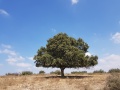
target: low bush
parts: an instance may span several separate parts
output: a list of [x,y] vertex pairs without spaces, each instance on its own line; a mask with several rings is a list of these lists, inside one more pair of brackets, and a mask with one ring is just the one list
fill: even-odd
[[32,75],[34,73],[30,71],[24,71],[20,74],[23,75]]
[[54,71],[50,72],[50,74],[55,74],[60,75],[61,74],[60,70],[55,70],[57,71],[52,72]]
[[116,73],[112,73],[107,79],[106,85],[104,89],[105,90],[120,90],[120,74]]
[[97,70],[92,73],[105,73],[105,71],[101,69],[99,70]]
[[118,69],[111,69],[107,72],[110,73],[120,73],[120,69],[116,68]]
[[75,71],[71,72],[71,74],[84,74],[88,72],[86,71]]
[[17,76],[21,74],[18,73],[6,73],[6,76]]
[[38,74],[44,74],[46,73],[42,70],[38,72],[40,73]]

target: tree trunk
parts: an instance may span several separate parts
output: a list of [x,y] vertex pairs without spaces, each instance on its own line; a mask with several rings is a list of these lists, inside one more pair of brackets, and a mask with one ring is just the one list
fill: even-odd
[[64,77],[64,69],[66,68],[60,68],[61,70],[61,77]]

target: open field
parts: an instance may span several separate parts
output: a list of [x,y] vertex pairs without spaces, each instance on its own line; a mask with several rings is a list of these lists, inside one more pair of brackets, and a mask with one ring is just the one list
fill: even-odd
[[60,76],[54,75],[36,75],[20,76],[1,76],[0,79],[0,90],[103,90],[104,87],[106,82],[106,78],[108,77],[108,74],[94,74],[89,75],[85,74],[87,75],[65,75],[68,77],[62,78],[58,77]]

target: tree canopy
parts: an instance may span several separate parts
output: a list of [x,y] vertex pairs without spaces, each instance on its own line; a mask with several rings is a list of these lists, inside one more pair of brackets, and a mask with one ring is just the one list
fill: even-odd
[[75,68],[86,67],[95,66],[98,62],[97,63],[98,57],[96,56],[92,56],[94,55],[89,56],[85,54],[88,52],[88,48],[89,48],[88,44],[84,42],[81,38],[78,38],[77,40],[74,38],[69,36],[65,33],[60,33],[56,35],[48,40],[47,43],[46,47],[40,47],[40,49],[38,49],[37,53],[34,57],[35,63],[37,68],[38,67],[51,67],[55,68],[53,67],[60,68],[61,70],[61,76],[64,76],[64,69],[67,68]]

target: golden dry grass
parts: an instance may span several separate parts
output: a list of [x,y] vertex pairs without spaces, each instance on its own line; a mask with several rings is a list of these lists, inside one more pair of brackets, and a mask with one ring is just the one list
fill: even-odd
[[97,74],[95,75],[69,75],[65,78],[60,78],[59,76],[51,75],[53,76],[49,75],[39,75],[17,76],[4,76],[0,77],[0,90],[103,90],[104,87],[106,82],[106,78],[108,77],[108,74],[100,74],[102,75]]

